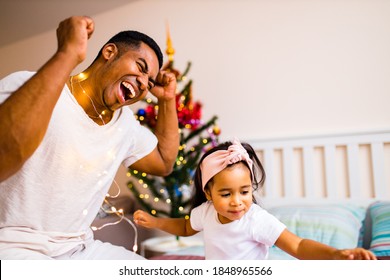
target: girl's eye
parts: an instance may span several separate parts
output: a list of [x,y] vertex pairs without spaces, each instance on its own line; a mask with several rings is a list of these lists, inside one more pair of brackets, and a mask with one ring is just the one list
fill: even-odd
[[249,193],[249,191],[242,191],[242,194],[245,195]]
[[228,193],[226,194],[221,194],[222,197],[229,197],[231,195]]

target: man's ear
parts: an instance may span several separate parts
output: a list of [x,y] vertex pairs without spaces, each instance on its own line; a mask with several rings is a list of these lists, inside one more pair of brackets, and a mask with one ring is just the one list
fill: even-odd
[[102,53],[102,55],[107,61],[118,54],[118,50],[117,46],[113,43],[110,43],[106,45],[103,47]]

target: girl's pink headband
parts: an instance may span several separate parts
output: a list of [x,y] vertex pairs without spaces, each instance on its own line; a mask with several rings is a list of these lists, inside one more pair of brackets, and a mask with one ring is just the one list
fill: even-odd
[[246,161],[250,169],[252,175],[253,175],[252,166],[253,163],[245,149],[238,140],[234,140],[232,145],[229,146],[227,150],[218,150],[212,153],[205,158],[203,160],[200,167],[202,175],[202,189],[204,190],[205,186],[210,179],[229,165],[241,161]]

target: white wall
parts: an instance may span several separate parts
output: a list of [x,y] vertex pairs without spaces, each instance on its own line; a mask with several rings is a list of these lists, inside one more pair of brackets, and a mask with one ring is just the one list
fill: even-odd
[[[235,1],[213,0],[209,1],[181,0],[143,0],[94,16],[96,30],[89,47],[90,51],[86,61],[76,69],[80,71],[90,63],[103,43],[113,34],[123,29],[137,29],[151,35],[165,49],[165,23],[169,22],[176,55],[176,67],[182,70],[189,59],[193,64],[189,77],[194,80],[194,97],[204,104],[204,120],[214,114],[218,115],[223,139],[228,139],[234,136],[245,139],[347,131],[388,128],[390,123],[390,54],[390,1],[370,0],[341,0],[337,1],[319,0],[273,0],[253,1],[247,0]],[[55,29],[35,37],[0,48],[1,77],[14,70],[27,69],[35,70],[50,57],[56,47]]]

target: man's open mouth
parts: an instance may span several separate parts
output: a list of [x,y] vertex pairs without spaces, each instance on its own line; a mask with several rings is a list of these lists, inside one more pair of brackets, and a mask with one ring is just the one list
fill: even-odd
[[129,82],[123,81],[121,84],[121,89],[124,94],[123,94],[125,101],[130,100],[128,99],[133,99],[136,95],[136,93],[133,87]]

